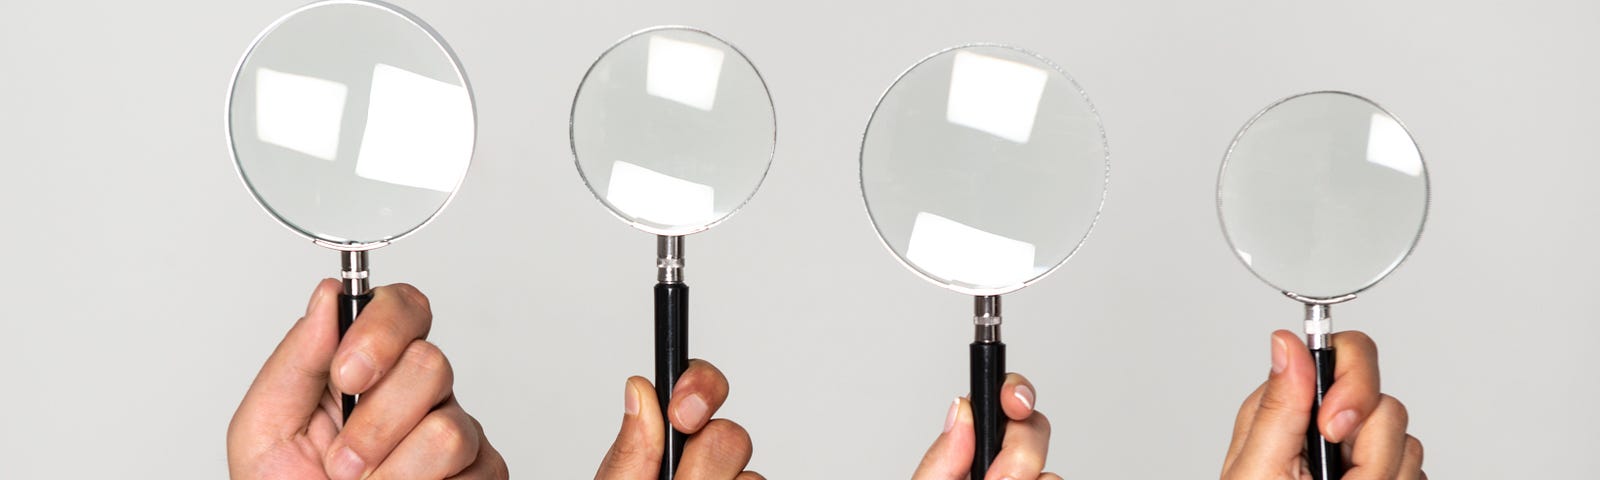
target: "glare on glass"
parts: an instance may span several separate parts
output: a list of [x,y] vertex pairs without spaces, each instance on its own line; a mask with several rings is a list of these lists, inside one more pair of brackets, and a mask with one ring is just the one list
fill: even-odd
[[474,146],[476,127],[474,107],[467,80],[448,47],[424,24],[408,14],[378,2],[334,1],[311,4],[283,17],[260,35],[238,67],[228,99],[226,129],[239,173],[258,202],[280,222],[302,235],[335,248],[355,249],[385,244],[420,228],[445,206],[466,174]]
[[945,50],[922,61],[903,74],[882,97],[868,124],[861,152],[861,185],[868,211],[882,241],[911,269],[937,284],[972,295],[997,295],[1024,287],[1063,264],[1084,241],[1098,217],[1104,198],[1109,170],[1108,147],[1096,111],[1079,86],[1057,66],[1036,55],[1013,47],[978,45]]
[[1369,100],[1344,92],[1317,92],[1290,97],[1264,110],[1241,130],[1227,154],[1218,181],[1218,210],[1223,229],[1236,255],[1258,277],[1278,290],[1307,298],[1327,300],[1364,291],[1392,272],[1414,247],[1425,222],[1429,198],[1429,181],[1420,151],[1405,127],[1393,116]]
[[765,177],[773,155],[776,131],[773,104],[763,79],[748,59],[731,45],[703,31],[680,27],[658,27],[636,33],[618,42],[595,62],[580,84],[571,115],[571,141],[580,174],[597,199],[621,219],[649,233],[674,236],[702,231],[730,216],[752,197]]

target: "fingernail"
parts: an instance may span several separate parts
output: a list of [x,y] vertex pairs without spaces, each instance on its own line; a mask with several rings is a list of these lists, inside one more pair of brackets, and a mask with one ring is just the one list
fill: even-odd
[[1349,439],[1348,435],[1355,427],[1357,420],[1357,414],[1352,410],[1344,410],[1335,415],[1329,426],[1329,432],[1325,432],[1331,436],[1340,438],[1347,443]]
[[705,420],[704,418],[708,409],[706,402],[702,399],[700,395],[696,394],[686,398],[676,411],[679,425],[686,429],[694,429],[699,427]]
[[631,383],[625,384],[625,414],[629,416],[634,416],[638,414],[640,410],[639,400],[637,394],[632,387]]
[[948,433],[953,427],[956,421],[959,412],[960,398],[958,397],[953,400],[946,417],[943,427],[943,432]]
[[357,480],[365,471],[365,462],[347,446],[340,449],[330,460],[328,474],[332,480]]
[[375,381],[376,371],[373,360],[363,352],[357,351],[348,356],[338,372],[341,381],[347,386],[355,389],[355,391],[348,391],[343,393],[352,394],[364,392],[371,387],[371,384]]
[[1014,390],[1014,395],[1029,411],[1033,411],[1034,399],[1034,393],[1027,385],[1017,385]]
[[1287,360],[1287,354],[1286,347],[1280,338],[1275,335],[1271,338],[1273,343],[1271,353],[1272,373],[1276,374],[1281,373],[1286,368]]

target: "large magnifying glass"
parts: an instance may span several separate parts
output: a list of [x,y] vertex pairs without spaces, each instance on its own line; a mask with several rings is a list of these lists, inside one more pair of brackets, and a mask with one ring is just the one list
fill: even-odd
[[[375,1],[341,0],[316,2],[293,11],[268,26],[251,45],[236,70],[227,99],[226,133],[239,175],[259,205],[283,226],[316,244],[340,252],[343,290],[339,303],[339,328],[341,338],[371,297],[367,252],[414,233],[433,219],[453,197],[465,175],[473,153],[476,130],[474,103],[468,81],[454,54],[439,35],[418,18],[395,6]],[[341,399],[344,418],[349,418],[357,399],[345,394]]]
[[[754,195],[766,175],[774,153],[776,126],[772,100],[761,76],[745,55],[728,43],[704,31],[683,27],[655,27],[628,35],[602,54],[586,73],[577,92],[571,115],[571,141],[578,171],[596,198],[619,219],[657,237],[658,282],[655,287],[656,389],[662,411],[666,413],[675,383],[688,366],[688,288],[683,279],[684,236],[714,227],[737,211]],[[674,477],[687,436],[670,427],[659,479]]]
[[1331,341],[1331,305],[1353,299],[1391,273],[1413,249],[1423,229],[1429,204],[1429,179],[1419,148],[1398,119],[1371,101],[1349,93],[1328,91],[1302,94],[1279,101],[1256,115],[1236,136],[1223,161],[1217,185],[1218,212],[1224,235],[1238,258],[1262,281],[1304,305],[1306,338],[1317,367],[1316,399],[1307,436],[1306,456],[1314,479],[1331,480],[1342,477],[1346,469],[1338,446],[1323,439],[1314,420],[1327,390],[1333,382],[1335,355]]
[[867,210],[883,244],[909,269],[934,284],[975,297],[975,339],[971,346],[971,394],[977,443],[970,477],[981,480],[1001,447],[1005,420],[998,401],[1005,373],[1004,346],[1000,337],[1000,296],[1036,282],[1065,263],[1083,244],[1100,214],[1110,167],[1108,149],[1098,115],[1079,85],[1052,61],[1009,45],[970,45],[944,50],[921,60],[900,76],[879,100],[864,134],[860,163],[861,187]]

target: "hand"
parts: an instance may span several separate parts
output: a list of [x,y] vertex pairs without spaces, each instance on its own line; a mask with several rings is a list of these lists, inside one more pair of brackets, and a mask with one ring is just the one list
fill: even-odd
[[[1423,454],[1421,442],[1406,433],[1408,418],[1407,410],[1396,398],[1380,393],[1377,348],[1371,339],[1361,332],[1349,331],[1333,335],[1333,346],[1336,351],[1335,382],[1326,394],[1316,419],[1319,430],[1327,440],[1340,443],[1349,467],[1343,480],[1411,480],[1428,478],[1421,469]],[[1310,353],[1294,334],[1280,329],[1272,335],[1272,368],[1267,381],[1246,399],[1238,414],[1223,469],[1222,479],[1275,479],[1298,480],[1311,478],[1302,454],[1315,392],[1315,365]]]
[[[447,360],[437,347],[425,340],[433,320],[428,300],[411,285],[378,287],[341,344],[337,330],[337,303],[341,285],[332,279],[322,281],[314,292],[306,313],[286,335],[259,373],[229,424],[227,445],[230,474],[235,479],[279,478],[296,479],[416,478],[501,479],[509,477],[503,458],[488,442],[479,424],[458,405],[452,392],[453,373]],[[348,424],[342,424],[338,392],[363,395]]]
[[[1010,420],[1006,426],[1001,450],[987,474],[987,479],[1038,480],[1061,480],[1061,476],[1051,473],[1042,473],[1047,454],[1051,426],[1045,415],[1034,410],[1035,392],[1030,382],[1020,374],[1011,373],[1007,375],[1001,391],[1001,407]],[[967,398],[956,398],[952,404],[946,418],[943,431],[926,453],[913,477],[914,480],[963,480],[969,478],[976,441],[971,407]]]
[[[765,480],[760,474],[744,470],[753,452],[750,437],[740,425],[725,419],[711,419],[713,415],[727,399],[729,387],[726,377],[710,363],[695,359],[675,385],[668,409],[671,414],[671,427],[689,435],[677,473],[677,478],[693,480],[714,479]],[[628,379],[625,386],[624,415],[620,432],[604,459],[596,475],[596,480],[657,479],[664,450],[666,425],[652,383],[641,377],[635,376]]]

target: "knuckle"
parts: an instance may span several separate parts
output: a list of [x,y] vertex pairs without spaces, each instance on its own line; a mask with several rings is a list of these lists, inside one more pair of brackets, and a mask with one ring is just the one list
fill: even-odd
[[1409,413],[1407,407],[1396,398],[1387,394],[1382,394],[1380,401],[1380,405],[1387,405],[1391,415],[1402,425],[1409,425]]
[[437,411],[425,417],[421,427],[423,433],[431,444],[440,451],[465,456],[475,456],[477,447],[475,435],[470,435],[460,423]]
[[453,371],[448,359],[439,347],[430,342],[423,340],[414,340],[408,345],[403,357],[406,362],[420,370],[441,376],[445,379],[445,383],[453,383]]
[[429,318],[431,318],[431,303],[427,296],[414,286],[404,283],[399,283],[391,286],[400,298],[407,304],[421,312]]
[[1422,443],[1415,436],[1407,435],[1405,445],[1405,455],[1409,457],[1414,457],[1420,459],[1424,457],[1424,448]]
[[738,458],[749,458],[753,449],[751,438],[743,427],[734,422],[724,419],[715,419],[706,425],[699,434],[712,442],[713,450]]

